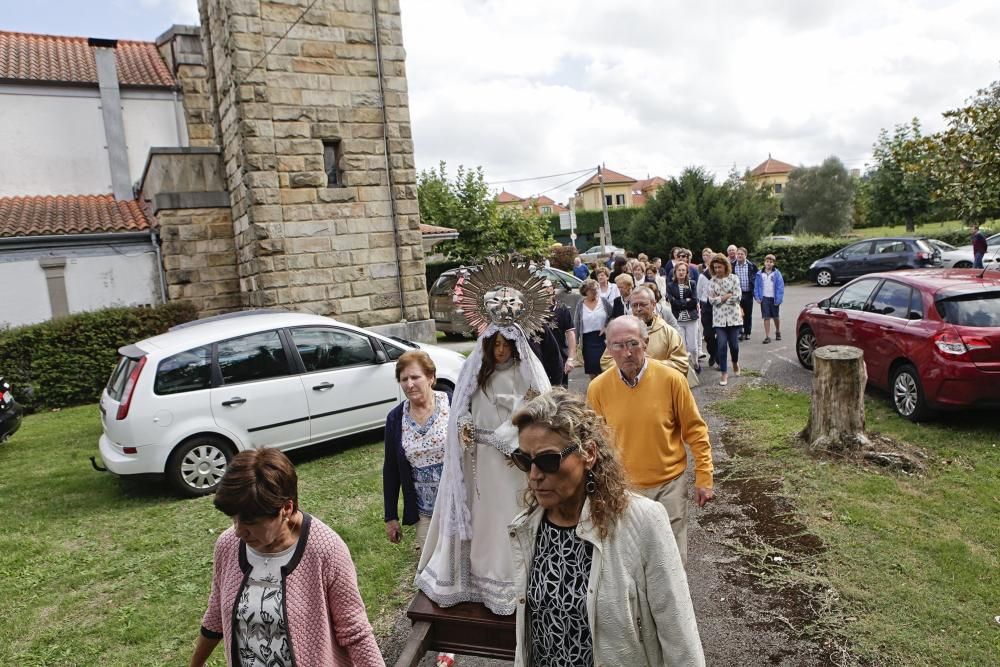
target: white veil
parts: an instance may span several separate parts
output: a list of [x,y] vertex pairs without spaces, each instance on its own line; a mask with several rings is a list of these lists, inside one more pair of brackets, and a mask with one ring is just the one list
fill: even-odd
[[540,394],[550,390],[550,384],[542,365],[530,348],[527,336],[520,325],[500,326],[491,323],[480,335],[474,349],[465,362],[453,393],[448,427],[445,458],[435,511],[441,513],[441,529],[445,536],[457,535],[461,540],[470,540],[472,536],[471,515],[467,502],[463,466],[463,449],[459,431],[459,419],[469,412],[472,397],[477,388],[477,378],[483,359],[483,347],[485,339],[498,332],[505,338],[514,342],[520,359],[518,366],[521,375],[531,389]]

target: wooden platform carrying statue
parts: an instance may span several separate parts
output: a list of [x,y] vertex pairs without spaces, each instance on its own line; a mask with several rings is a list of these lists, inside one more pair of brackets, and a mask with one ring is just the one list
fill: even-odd
[[415,579],[419,593],[408,614],[416,622],[408,644],[397,665],[416,664],[427,649],[512,659],[514,646],[513,616],[516,606],[507,525],[519,513],[525,485],[524,474],[508,464],[509,455],[517,446],[518,432],[509,419],[524,402],[551,389],[545,371],[529,347],[529,338],[541,331],[549,314],[549,297],[542,278],[535,276],[526,264],[500,257],[470,271],[454,298],[478,336],[476,346],[464,366],[453,395],[442,476],[435,508]]

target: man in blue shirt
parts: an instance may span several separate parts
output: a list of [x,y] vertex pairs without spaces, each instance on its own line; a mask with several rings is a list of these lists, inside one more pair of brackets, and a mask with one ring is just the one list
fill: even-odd
[[580,257],[576,256],[574,260],[573,274],[581,280],[586,280],[589,276],[590,271],[586,265],[584,265]]

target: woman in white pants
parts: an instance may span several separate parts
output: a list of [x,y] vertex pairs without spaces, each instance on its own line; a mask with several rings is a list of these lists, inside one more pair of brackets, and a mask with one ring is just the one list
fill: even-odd
[[690,364],[696,373],[701,373],[701,368],[698,353],[698,323],[699,319],[697,294],[689,278],[689,268],[687,262],[675,262],[673,280],[668,285],[668,298],[672,312],[677,320],[679,329],[690,357]]

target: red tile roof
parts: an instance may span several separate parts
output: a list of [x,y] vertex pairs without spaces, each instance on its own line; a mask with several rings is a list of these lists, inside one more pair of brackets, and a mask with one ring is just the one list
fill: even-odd
[[137,200],[116,201],[112,194],[102,195],[0,197],[0,237],[10,237],[144,231],[150,229],[150,221]]
[[644,191],[649,189],[656,190],[662,185],[666,184],[667,180],[659,176],[655,176],[650,178],[639,180],[633,187],[633,194],[640,194]]
[[768,159],[763,162],[751,171],[751,176],[760,176],[774,174],[782,174],[791,172],[795,167],[787,163],[771,158],[769,154]]
[[511,203],[518,202],[522,201],[522,198],[518,196],[508,192],[504,190],[496,196],[496,201],[499,203]]
[[[0,31],[0,80],[14,81],[55,82],[94,85],[98,84],[94,50],[83,37],[69,37]],[[176,83],[170,71],[160,55],[154,42],[118,41],[115,51],[120,86],[163,87],[174,87]]]
[[[603,180],[605,184],[616,183],[632,183],[637,181],[637,179],[627,176],[606,168],[603,169]],[[599,177],[595,173],[591,178],[586,181],[575,190],[578,192],[599,184]]]
[[431,225],[420,223],[420,231],[422,235],[449,234],[457,234],[457,230],[441,226]]

